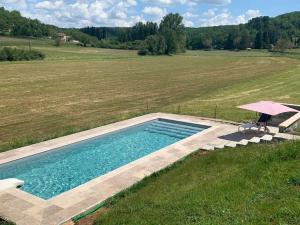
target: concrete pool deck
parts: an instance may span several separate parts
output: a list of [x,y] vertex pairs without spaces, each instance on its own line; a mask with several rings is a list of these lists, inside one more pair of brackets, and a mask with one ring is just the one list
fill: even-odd
[[[153,113],[89,130],[24,147],[6,152],[0,154],[0,164],[9,162],[51,150],[66,145],[118,130],[155,119],[162,118],[204,125],[211,127],[185,139],[168,146],[119,168],[68,191],[47,200],[42,199],[16,188],[8,189],[0,192],[0,217],[10,220],[19,225],[55,225],[64,223],[73,217],[90,209],[112,196],[140,181],[144,178],[169,166],[199,149],[214,141],[219,137],[223,137],[237,132],[237,125],[198,117],[160,113]],[[228,140],[226,143],[230,144]]]

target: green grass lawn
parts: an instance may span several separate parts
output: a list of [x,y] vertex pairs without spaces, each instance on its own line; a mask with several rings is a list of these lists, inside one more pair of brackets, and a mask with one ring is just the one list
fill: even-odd
[[108,201],[104,206],[108,210],[93,223],[99,225],[121,225],[131,224],[148,225],[152,224],[159,225],[191,225],[195,224],[209,225],[213,224],[232,225],[248,224],[263,225],[267,224],[278,225],[282,224],[289,225],[300,225],[300,142],[265,145],[253,145],[238,148],[212,152],[205,155],[197,153],[190,156],[183,161],[177,163],[169,169],[147,178],[138,184]]
[[[31,43],[33,49],[38,49],[46,54],[46,59],[42,61],[18,62],[0,62],[0,91],[1,95],[0,110],[0,152],[64,135],[95,127],[147,113],[158,111],[212,117],[217,106],[217,117],[230,120],[239,121],[252,118],[256,115],[236,108],[237,105],[264,99],[272,99],[278,101],[294,103],[300,103],[300,61],[292,58],[273,56],[269,53],[264,51],[240,52],[216,51],[207,52],[203,51],[189,51],[184,54],[173,56],[141,57],[136,55],[136,51],[101,49],[80,47],[73,44],[67,44],[60,47],[54,47],[51,40],[35,40]],[[7,38],[1,37],[0,46],[17,46],[21,48],[28,48],[28,40]]]
[[[300,63],[297,54],[272,54],[262,51],[242,52],[212,51],[189,51],[184,54],[173,56],[139,57],[135,51],[83,48],[70,43],[55,48],[51,40],[32,40],[31,47],[46,53],[45,61],[15,62],[0,62],[0,152],[117,121],[143,114],[157,111],[214,117],[216,108],[218,118],[239,121],[253,118],[255,114],[237,109],[237,105],[264,99],[300,104]],[[194,154],[166,170],[147,178],[132,188],[107,201],[104,206],[109,211],[97,219],[96,224],[153,224],[157,225],[178,224],[275,224],[300,225],[300,162],[300,143],[285,143],[278,145],[252,145],[247,147],[217,151],[204,155]],[[0,38],[0,48],[6,46],[16,46],[20,48],[28,48],[28,39]],[[0,225],[7,224],[0,220]]]

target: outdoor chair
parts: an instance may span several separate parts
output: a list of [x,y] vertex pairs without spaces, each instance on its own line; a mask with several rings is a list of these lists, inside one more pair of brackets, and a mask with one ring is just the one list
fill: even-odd
[[271,116],[267,114],[261,114],[261,115],[257,122],[251,122],[245,123],[239,126],[238,128],[238,132],[242,132],[251,131],[256,130],[254,131],[260,132],[263,127],[264,131],[265,132],[269,132],[269,130],[267,126],[267,122],[271,119]]

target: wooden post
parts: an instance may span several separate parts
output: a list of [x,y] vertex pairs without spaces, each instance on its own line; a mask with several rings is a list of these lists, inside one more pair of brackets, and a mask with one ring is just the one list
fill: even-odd
[[217,116],[217,106],[216,104],[214,111],[214,117],[216,120]]

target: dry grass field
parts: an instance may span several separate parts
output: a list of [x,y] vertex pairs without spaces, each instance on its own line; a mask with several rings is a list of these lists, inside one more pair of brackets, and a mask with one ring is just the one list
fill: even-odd
[[[217,104],[217,117],[239,121],[251,118],[253,114],[238,110],[234,107],[239,104],[262,99],[272,99],[285,102],[300,103],[300,61],[285,57],[273,57],[267,52],[190,52],[176,56],[138,57],[135,51],[84,48],[73,46],[52,47],[50,43],[46,44],[40,40],[32,43],[33,48],[38,49],[46,54],[46,60],[39,62],[0,62],[0,152],[13,148],[98,126],[149,112],[162,111],[214,117],[214,110]],[[17,41],[1,38],[0,46],[26,46],[27,41],[23,40],[22,45]]]

